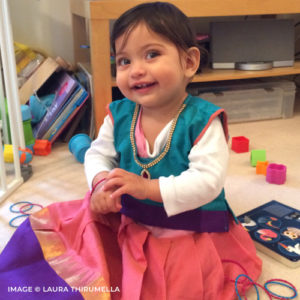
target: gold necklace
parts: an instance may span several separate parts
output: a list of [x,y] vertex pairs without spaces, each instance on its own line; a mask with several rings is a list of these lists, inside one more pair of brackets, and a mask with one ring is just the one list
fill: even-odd
[[130,139],[135,163],[141,167],[143,169],[140,174],[143,178],[151,179],[151,177],[150,173],[148,169],[160,162],[165,156],[168,152],[170,148],[171,143],[173,134],[177,123],[178,118],[180,114],[183,110],[185,108],[186,104],[182,104],[175,117],[172,122],[169,134],[169,136],[164,149],[159,156],[152,161],[146,164],[140,162],[137,157],[137,151],[134,138],[134,134],[137,117],[140,105],[136,104],[135,109],[132,120],[130,131]]

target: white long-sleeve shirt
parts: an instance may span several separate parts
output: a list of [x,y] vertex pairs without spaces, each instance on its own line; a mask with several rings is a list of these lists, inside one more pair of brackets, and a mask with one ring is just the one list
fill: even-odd
[[[216,198],[223,188],[227,169],[229,154],[228,148],[220,118],[215,118],[202,137],[197,144],[193,146],[188,156],[189,162],[189,168],[183,172],[178,176],[159,177],[159,185],[164,207],[168,216],[172,216],[185,211],[191,210],[208,203]],[[94,178],[99,172],[106,171],[110,171],[118,166],[118,156],[114,146],[113,123],[109,116],[106,116],[104,122],[99,131],[98,137],[92,143],[90,149],[86,152],[85,159],[85,172],[90,189]],[[166,143],[171,126],[172,121],[170,121],[156,138],[152,153],[150,153],[150,147],[146,140],[146,149],[150,158],[155,157],[160,154]]]

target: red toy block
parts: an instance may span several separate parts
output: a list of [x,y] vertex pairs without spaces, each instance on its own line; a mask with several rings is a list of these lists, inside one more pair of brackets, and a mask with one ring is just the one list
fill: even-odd
[[243,136],[238,136],[236,137],[232,137],[232,142],[231,149],[237,153],[249,152],[249,139]]
[[33,147],[35,156],[36,155],[45,156],[49,154],[50,154],[51,150],[51,145],[50,141],[46,140],[36,140],[34,145]]

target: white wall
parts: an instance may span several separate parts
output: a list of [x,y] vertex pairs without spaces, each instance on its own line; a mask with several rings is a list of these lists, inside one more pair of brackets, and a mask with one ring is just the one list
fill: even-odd
[[22,43],[41,51],[54,58],[60,56],[69,62],[73,64],[73,43],[72,30],[71,15],[69,5],[69,0],[8,0],[10,11],[11,20],[14,38],[15,41]]

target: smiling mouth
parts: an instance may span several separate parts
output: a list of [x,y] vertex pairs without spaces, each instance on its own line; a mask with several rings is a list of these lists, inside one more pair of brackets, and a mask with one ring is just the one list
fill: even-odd
[[155,85],[155,82],[151,83],[140,84],[133,86],[133,89],[138,90],[148,88]]

